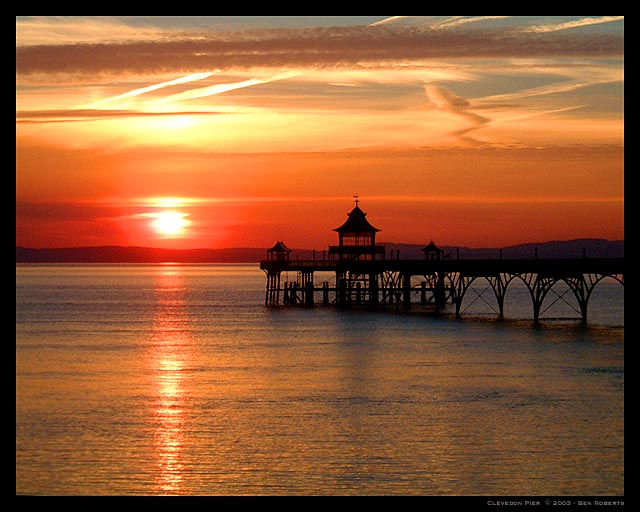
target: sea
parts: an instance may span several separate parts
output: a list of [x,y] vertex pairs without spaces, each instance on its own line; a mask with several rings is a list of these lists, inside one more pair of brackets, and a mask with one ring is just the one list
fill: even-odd
[[461,320],[446,311],[436,314],[421,309],[372,311],[331,307],[264,307],[266,276],[253,264],[198,265],[182,264],[127,265],[17,264],[16,269],[16,495],[394,496],[624,496],[624,288],[610,277],[598,282],[589,301],[588,325],[581,325],[572,294],[559,285],[545,300],[541,324],[533,325],[531,300],[524,284],[512,283],[505,298],[505,319],[497,319],[493,294],[480,282],[466,294]]

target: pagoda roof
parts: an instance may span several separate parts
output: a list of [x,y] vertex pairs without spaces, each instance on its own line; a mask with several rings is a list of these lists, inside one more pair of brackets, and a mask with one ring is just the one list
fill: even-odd
[[333,231],[342,232],[377,232],[381,229],[376,228],[370,224],[366,218],[366,213],[364,212],[356,205],[351,212],[348,213],[348,219],[339,227],[334,229]]
[[282,241],[278,241],[272,248],[268,249],[268,252],[291,252],[291,248],[290,250]]

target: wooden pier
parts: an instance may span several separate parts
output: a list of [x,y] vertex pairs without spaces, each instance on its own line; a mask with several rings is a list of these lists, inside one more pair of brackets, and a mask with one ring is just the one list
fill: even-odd
[[[266,306],[295,305],[312,306],[317,304],[330,305],[345,308],[354,307],[411,309],[415,305],[428,306],[434,311],[442,311],[448,304],[455,306],[455,314],[459,319],[466,293],[477,279],[484,280],[493,291],[499,319],[504,316],[504,302],[508,286],[517,279],[525,284],[531,296],[534,323],[539,323],[543,302],[556,283],[563,281],[573,293],[577,301],[582,323],[587,323],[589,299],[594,288],[603,278],[610,277],[624,286],[624,258],[583,258],[481,259],[446,259],[442,251],[432,242],[423,249],[425,259],[386,259],[384,246],[375,243],[376,229],[367,221],[356,199],[356,205],[343,225],[335,230],[339,233],[339,246],[329,246],[328,258],[307,260],[290,260],[290,249],[282,242],[277,243],[268,251],[268,259],[260,262],[260,267],[267,275],[265,302]],[[316,274],[323,274],[326,279],[316,283]],[[282,279],[283,272],[288,279]]]

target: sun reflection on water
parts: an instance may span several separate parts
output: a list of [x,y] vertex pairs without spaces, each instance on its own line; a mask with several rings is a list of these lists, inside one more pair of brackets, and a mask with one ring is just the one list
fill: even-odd
[[154,434],[157,456],[157,472],[156,481],[159,491],[164,494],[180,494],[182,490],[184,466],[182,456],[184,442],[185,410],[184,375],[189,355],[188,340],[184,326],[188,321],[183,298],[184,288],[184,278],[179,267],[172,267],[159,268],[156,284],[156,298],[157,311],[154,317],[153,330],[153,354],[151,358],[152,370],[155,380],[157,396],[153,413]]

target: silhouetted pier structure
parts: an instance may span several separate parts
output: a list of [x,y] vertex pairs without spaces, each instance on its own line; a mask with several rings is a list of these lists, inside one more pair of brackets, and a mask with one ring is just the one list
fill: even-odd
[[[624,285],[624,258],[587,258],[584,252],[582,258],[537,258],[537,250],[532,259],[501,259],[476,259],[447,258],[432,240],[423,250],[425,259],[400,259],[398,254],[387,259],[384,246],[376,243],[376,233],[380,231],[369,223],[356,197],[356,204],[344,224],[334,230],[339,234],[339,246],[330,246],[321,259],[302,260],[290,258],[291,250],[282,242],[278,242],[268,251],[268,259],[260,262],[260,267],[267,275],[266,306],[331,304],[345,308],[357,306],[375,309],[395,308],[409,310],[415,305],[430,306],[433,311],[441,311],[449,304],[455,306],[455,314],[459,319],[467,292],[475,281],[484,279],[495,295],[498,317],[503,319],[505,297],[509,285],[517,279],[526,285],[532,299],[534,324],[539,322],[544,300],[557,282],[565,282],[576,298],[582,323],[587,323],[589,298],[596,285],[604,278],[610,277]],[[317,283],[314,278],[320,273],[336,277]],[[282,273],[293,279],[282,280]]]

